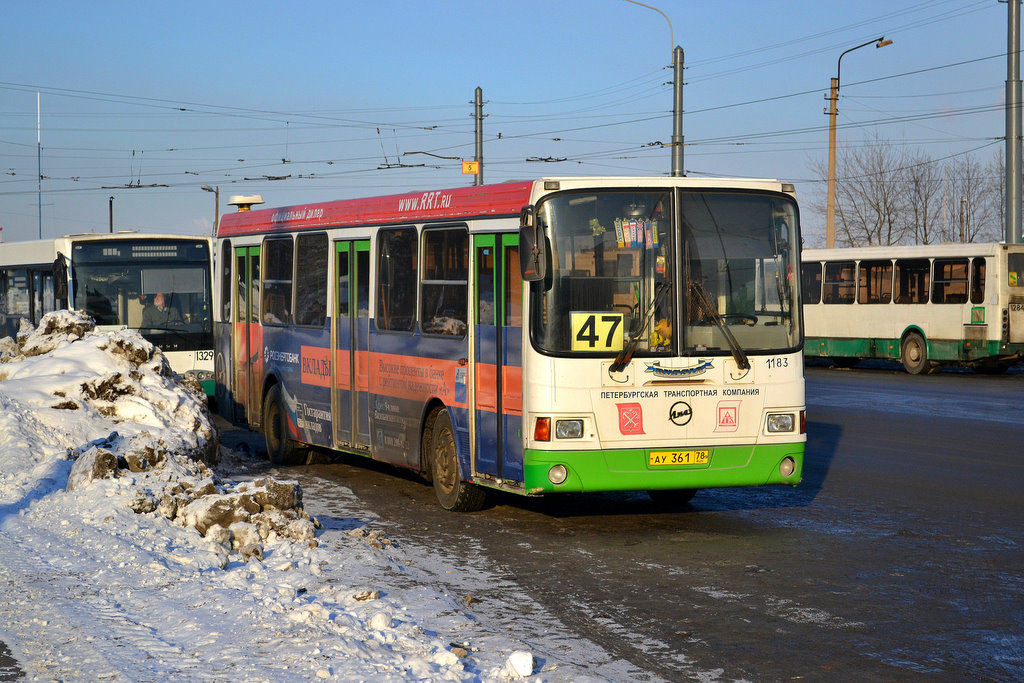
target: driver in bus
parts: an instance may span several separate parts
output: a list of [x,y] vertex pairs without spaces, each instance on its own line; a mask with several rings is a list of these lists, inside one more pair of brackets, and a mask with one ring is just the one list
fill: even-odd
[[170,305],[171,296],[163,293],[157,293],[154,297],[152,303],[146,305],[143,311],[141,328],[161,328],[173,325],[180,325],[184,322],[179,311]]

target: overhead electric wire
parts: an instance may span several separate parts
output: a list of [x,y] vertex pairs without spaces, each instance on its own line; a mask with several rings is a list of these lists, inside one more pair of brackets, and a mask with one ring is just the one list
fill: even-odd
[[[423,117],[415,122],[374,122],[373,113],[423,113],[457,110],[463,105],[295,112],[207,104],[59,88],[45,88],[48,94],[166,110],[161,113],[114,114],[119,118],[141,117],[150,118],[181,114],[192,116],[244,118],[289,125],[291,132],[348,127],[368,131],[368,136],[344,140],[288,141],[288,146],[337,145],[372,141],[376,127],[402,131],[402,137],[395,136],[396,148],[417,136],[467,134],[471,128],[460,119]],[[623,91],[646,98],[665,89],[663,80],[664,68],[595,91],[537,102],[493,102],[495,107],[546,106],[594,101],[571,111],[515,115],[489,110],[490,124],[510,128],[551,124],[536,131],[503,133],[502,140],[544,140],[574,132],[626,127],[670,118],[667,111],[638,117],[635,108],[631,114],[596,114],[619,105]],[[768,140],[824,131],[824,125],[783,130],[686,140],[688,150],[719,145],[752,145],[777,144]],[[856,122],[842,122],[840,130],[986,113],[999,107],[967,107],[950,112],[909,114]],[[569,154],[567,163],[580,163],[624,154],[645,155],[660,151],[661,142],[646,140],[632,145],[621,143],[611,150],[594,150],[580,154]],[[144,128],[122,129],[131,132],[187,134],[198,133],[236,134],[281,132],[280,126],[214,129],[191,126],[187,128]],[[815,39],[882,21],[948,5],[952,2],[922,3],[877,17],[809,36]],[[918,28],[978,11],[987,3],[978,2],[966,7],[947,9],[902,25],[903,30]],[[820,88],[686,111],[689,116],[820,93]],[[179,152],[281,148],[283,143],[278,141],[256,143],[194,147],[182,146],[147,151]],[[845,89],[865,84],[1006,57],[1002,54],[843,84]],[[287,160],[292,167],[326,164],[357,164],[377,158],[369,154],[340,159]],[[272,167],[280,162],[253,159],[252,164],[220,166],[216,169],[202,169],[203,174],[230,172]],[[801,41],[797,38],[715,59],[730,60],[790,47]],[[471,148],[470,142],[426,147],[426,151],[435,152]],[[579,122],[590,119],[600,123],[562,128],[552,125],[568,120]],[[0,88],[36,91],[40,88],[23,84],[0,83]],[[714,59],[689,63],[691,67],[717,63]],[[91,128],[61,128],[62,132],[95,131]],[[698,75],[693,76],[705,80],[730,73]],[[571,141],[576,144],[604,144],[608,141]],[[783,57],[783,61],[797,59],[811,52]],[[87,150],[83,148],[46,147],[50,150]],[[367,168],[357,172],[373,173],[379,169]],[[29,145],[12,142],[6,143],[29,149]],[[606,102],[595,101],[605,97],[614,98]],[[109,150],[121,154],[128,150]],[[489,145],[498,141],[489,137]]]

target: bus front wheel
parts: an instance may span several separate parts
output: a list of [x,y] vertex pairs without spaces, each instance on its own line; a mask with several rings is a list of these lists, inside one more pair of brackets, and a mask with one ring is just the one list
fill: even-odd
[[901,346],[901,362],[908,373],[913,375],[922,374],[929,374],[934,371],[933,364],[927,359],[927,347],[924,339],[919,333],[911,332],[906,336]]
[[433,422],[433,436],[431,452],[431,469],[434,489],[440,505],[446,510],[458,512],[470,512],[482,509],[487,493],[476,485],[463,481],[459,469],[454,429],[448,411],[439,408]]
[[263,429],[269,460],[275,465],[292,465],[303,464],[306,451],[288,437],[287,413],[285,408],[280,385],[275,385],[269,391],[264,402],[262,419],[263,423]]

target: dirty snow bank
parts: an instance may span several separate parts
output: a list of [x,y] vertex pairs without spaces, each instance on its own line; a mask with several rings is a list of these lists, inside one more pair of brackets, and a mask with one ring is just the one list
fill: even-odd
[[28,679],[93,680],[189,679],[302,680],[511,680],[539,673],[542,680],[589,678],[547,666],[513,641],[486,636],[490,651],[473,646],[474,623],[453,598],[428,589],[394,592],[408,600],[400,603],[380,574],[380,559],[366,553],[394,552],[386,538],[357,526],[322,545],[317,523],[304,512],[299,485],[270,478],[238,483],[219,478],[213,469],[222,454],[201,390],[174,376],[161,352],[132,330],[98,333],[89,317],[62,311],[45,315],[37,330],[24,325],[16,340],[0,339],[0,600],[0,635]]

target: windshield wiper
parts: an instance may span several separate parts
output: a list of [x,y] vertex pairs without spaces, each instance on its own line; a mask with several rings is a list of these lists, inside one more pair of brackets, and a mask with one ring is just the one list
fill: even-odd
[[638,330],[632,334],[609,368],[610,372],[618,372],[624,369],[631,359],[635,352],[638,341],[648,328],[659,303],[672,286],[667,281],[657,284],[654,297],[641,317],[642,324]]
[[706,291],[700,283],[693,280],[690,284],[690,289],[698,305],[720,330],[728,343],[738,367],[744,370],[751,367],[747,356],[721,315],[717,312],[717,307],[713,306]]

